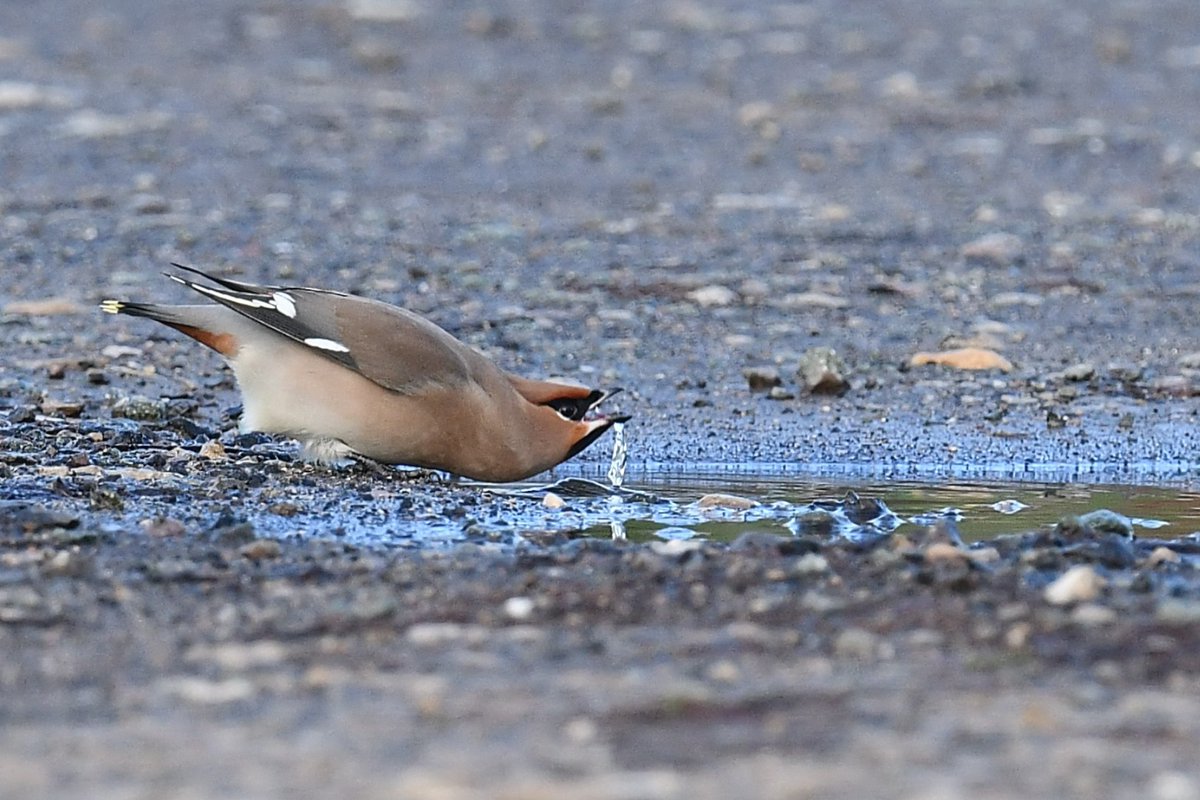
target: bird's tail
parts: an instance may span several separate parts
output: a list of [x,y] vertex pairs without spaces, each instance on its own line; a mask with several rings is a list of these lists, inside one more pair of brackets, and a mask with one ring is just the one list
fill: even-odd
[[238,351],[238,340],[227,328],[218,315],[228,312],[221,306],[180,306],[149,304],[108,299],[100,303],[100,309],[106,313],[148,318],[173,328],[230,358]]
[[123,301],[114,299],[106,299],[100,303],[100,308],[103,312],[111,314],[124,314],[137,317],[145,317],[172,326],[187,324],[180,316],[173,307],[169,306]]

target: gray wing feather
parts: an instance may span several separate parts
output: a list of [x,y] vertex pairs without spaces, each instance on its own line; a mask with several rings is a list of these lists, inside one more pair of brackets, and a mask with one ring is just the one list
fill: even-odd
[[406,394],[430,383],[453,385],[470,379],[473,361],[483,357],[433,323],[408,310],[377,301],[320,289],[264,287],[230,281],[217,281],[219,290],[173,275],[169,277],[322,356],[356,372],[387,389]]

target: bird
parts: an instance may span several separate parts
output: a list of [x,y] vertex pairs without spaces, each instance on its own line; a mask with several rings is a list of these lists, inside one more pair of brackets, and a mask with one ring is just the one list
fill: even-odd
[[615,425],[629,421],[630,415],[602,415],[595,408],[621,389],[603,390],[515,375],[420,314],[382,301],[327,289],[258,285],[211,275],[193,267],[172,263],[174,268],[204,279],[204,283],[168,271],[164,275],[215,302],[183,305],[153,304],[110,299],[101,302],[102,312],[146,318],[167,325],[219,353],[233,370],[242,398],[241,431],[283,435],[301,442],[301,458],[330,465],[353,457],[385,465],[407,465],[485,482],[502,483],[525,480],[579,454]]

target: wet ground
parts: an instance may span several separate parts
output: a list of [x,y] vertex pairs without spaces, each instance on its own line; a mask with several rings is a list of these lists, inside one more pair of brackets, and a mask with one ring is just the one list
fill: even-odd
[[[1200,258],[1200,7],[1188,2],[1076,3],[1068,10],[1033,2],[475,4],[366,0],[255,4],[61,1],[0,7],[0,697],[0,768],[7,794],[23,797],[671,798],[696,797],[1200,797],[1194,754],[1200,730],[1200,578],[1196,570]],[[624,388],[631,461],[623,497],[585,497],[559,486],[565,506],[469,484],[411,481],[295,464],[288,444],[235,433],[232,378],[215,357],[144,321],[99,317],[103,297],[184,301],[183,289],[158,275],[174,259],[251,280],[344,288],[413,307],[514,370]],[[813,346],[837,350],[845,391],[813,395],[796,369]],[[964,347],[989,350],[993,370],[913,365],[914,355]],[[609,439],[545,479],[605,478]]]

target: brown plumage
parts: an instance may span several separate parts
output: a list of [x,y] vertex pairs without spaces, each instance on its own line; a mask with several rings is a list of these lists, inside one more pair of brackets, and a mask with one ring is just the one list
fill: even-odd
[[192,268],[174,265],[202,276],[216,286],[206,286],[173,274],[169,277],[216,301],[217,305],[156,305],[107,300],[101,306],[107,312],[146,317],[175,328],[220,353],[232,367],[243,397],[242,430],[286,435],[301,440],[306,458],[327,462],[356,454],[376,461],[436,469],[479,480],[505,482],[533,476],[579,453],[625,416],[586,415],[612,392],[515,376],[420,315],[392,305],[339,292],[311,288],[260,286],[210,276]]

